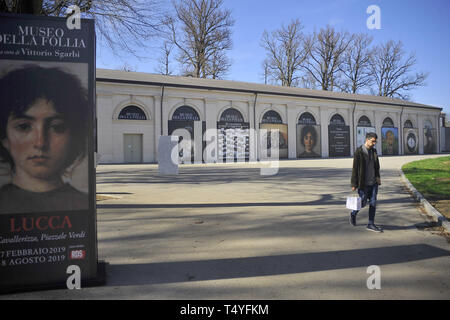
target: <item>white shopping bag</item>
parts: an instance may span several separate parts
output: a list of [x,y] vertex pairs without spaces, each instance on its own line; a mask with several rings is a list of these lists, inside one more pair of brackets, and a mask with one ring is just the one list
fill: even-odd
[[353,194],[349,196],[348,195],[346,203],[346,207],[351,210],[357,210],[357,211],[361,210],[361,199],[357,194]]

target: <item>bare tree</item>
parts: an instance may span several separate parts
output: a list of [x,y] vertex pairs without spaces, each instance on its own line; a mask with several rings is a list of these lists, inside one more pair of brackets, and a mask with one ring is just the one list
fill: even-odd
[[372,83],[371,64],[372,55],[374,51],[371,47],[371,45],[373,38],[366,34],[355,34],[353,38],[344,54],[340,71],[342,72],[343,77],[342,81],[339,85],[341,91],[352,93],[358,93],[363,89],[367,89],[369,90]]
[[347,33],[349,32],[338,32],[332,26],[328,26],[324,29],[321,29],[319,33],[314,32],[313,36],[310,36],[311,48],[309,59],[307,61],[304,65],[304,67],[312,78],[315,80],[322,90],[327,90],[332,91],[338,86],[341,67],[343,60],[344,54],[348,47],[353,37]]
[[403,49],[403,45],[401,41],[395,42],[391,40],[381,45],[377,46],[371,62],[371,70],[374,79],[376,94],[388,97],[406,99],[410,98],[408,92],[416,88],[424,85],[428,74],[423,72],[414,73],[413,70],[417,62],[414,52],[406,57]]
[[135,72],[137,71],[137,67],[136,66],[132,66],[127,62],[124,63],[124,64],[116,68],[116,70],[119,70],[129,72]]
[[117,54],[117,49],[125,50],[136,55],[135,47],[141,48],[146,46],[149,39],[159,34],[161,23],[162,10],[164,2],[160,0],[150,0],[146,1],[134,0],[41,0],[0,0],[0,12],[19,13],[25,13],[39,15],[65,17],[71,15],[73,11],[68,8],[74,5],[80,9],[81,17],[86,18],[94,19],[98,36]]
[[263,71],[262,76],[264,80],[264,84],[268,84],[269,72],[269,63],[268,59],[265,59],[262,63],[262,67]]
[[265,69],[266,67],[265,76],[270,75],[275,81],[280,81],[282,86],[295,86],[299,83],[301,67],[309,55],[310,45],[306,40],[302,31],[303,26],[298,18],[285,27],[284,24],[281,28],[270,33],[265,30],[262,37],[261,46],[266,50],[267,54]]
[[230,60],[226,57],[224,52],[218,50],[213,53],[213,54],[209,60],[206,65],[206,74],[210,76],[213,79],[220,79],[224,77],[227,73],[231,66],[231,64]]
[[222,9],[223,0],[179,0],[173,3],[175,12],[174,16],[167,18],[166,23],[169,28],[169,35],[170,39],[178,49],[179,53],[178,60],[182,66],[184,74],[200,78],[206,78],[208,77],[219,78],[229,69],[230,63],[224,53],[231,48],[232,44],[231,37],[231,28],[234,24],[230,10]]
[[299,86],[303,87],[301,88],[317,90],[318,89],[318,85],[316,80],[315,79],[311,74],[307,72],[301,78]]
[[161,55],[158,60],[158,64],[156,68],[156,72],[160,74],[167,75],[172,75],[173,73],[172,69],[170,67],[171,60],[171,56],[173,49],[173,44],[165,40],[161,47]]

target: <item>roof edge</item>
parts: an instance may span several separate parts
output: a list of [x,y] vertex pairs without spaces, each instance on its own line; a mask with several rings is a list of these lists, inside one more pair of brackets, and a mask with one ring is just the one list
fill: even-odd
[[[261,95],[261,94],[281,96],[306,98],[315,99],[321,99],[339,101],[375,104],[380,105],[390,105],[404,107],[431,109],[438,111],[438,110],[442,111],[443,108],[415,103],[411,104],[407,103],[410,101],[397,100],[389,101],[372,101],[359,98],[361,95],[346,93],[345,94],[350,96],[348,98],[344,97],[320,96],[321,90],[313,90],[317,95],[309,95],[305,93],[294,93],[269,90],[274,86],[267,86],[268,90],[263,90],[256,88],[253,89],[225,87],[199,84],[188,84],[158,81],[143,80],[121,79],[97,76],[96,81],[100,82],[128,84],[147,85],[165,87],[185,88],[203,90],[210,90],[256,94]],[[153,74],[147,74],[156,77],[169,78],[173,80],[178,78],[186,80],[199,79],[176,76],[168,76]],[[240,83],[258,86],[266,86],[263,84],[258,84],[234,81],[237,85]],[[135,74],[145,75],[148,73],[136,72],[126,72],[126,74],[134,73]],[[218,80],[208,79],[209,81],[232,82],[229,80]],[[118,70],[100,69],[111,72],[122,72]]]

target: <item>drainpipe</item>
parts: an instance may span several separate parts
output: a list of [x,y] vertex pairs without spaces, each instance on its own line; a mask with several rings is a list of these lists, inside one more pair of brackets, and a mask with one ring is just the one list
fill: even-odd
[[256,154],[255,155],[256,160],[259,161],[258,152],[258,134],[256,134],[257,131],[256,126],[257,128],[256,119],[256,106],[258,95],[257,91],[256,93],[255,91],[254,108],[254,126],[255,138],[254,140],[255,146],[254,146]]
[[399,139],[400,155],[404,155],[403,140],[403,120],[402,116],[404,111],[405,106],[402,106],[402,109],[400,117]]
[[441,114],[442,110],[438,116],[437,133],[437,140],[438,138],[437,145],[437,151],[436,149],[437,154],[441,153],[441,136],[440,138],[441,132],[441,123],[442,116]]
[[165,87],[166,86],[162,85],[161,90],[161,94],[160,111],[160,117],[161,133],[161,137],[163,134],[163,105],[164,93]]
[[355,132],[356,128],[354,120],[355,120],[354,116],[357,102],[356,103],[356,98],[355,96],[354,109],[353,107],[352,118],[352,128],[353,146],[353,154],[355,149],[356,151],[356,136]]

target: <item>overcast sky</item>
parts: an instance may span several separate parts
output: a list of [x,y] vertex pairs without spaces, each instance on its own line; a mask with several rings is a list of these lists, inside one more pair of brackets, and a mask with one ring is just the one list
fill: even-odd
[[[272,31],[298,17],[305,26],[304,33],[311,33],[329,24],[334,26],[338,31],[348,31],[352,33],[367,33],[373,36],[375,45],[390,40],[402,40],[406,52],[415,52],[418,63],[417,71],[429,72],[427,86],[412,91],[412,101],[440,107],[450,116],[450,0],[385,0],[381,1],[351,0],[323,0],[319,1],[301,0],[279,0],[273,1],[251,0],[224,0],[225,7],[231,9],[235,24],[233,28],[233,49],[228,53],[233,63],[231,69],[225,78],[231,80],[259,83],[263,82],[261,63],[265,57],[265,53],[260,44],[262,34],[264,30]],[[124,53],[119,57],[110,54],[109,49],[98,43],[97,58],[97,67],[102,68],[117,69],[126,63],[137,71],[156,73],[157,43],[139,54],[146,58],[138,59]],[[381,11],[381,30],[368,30],[366,22],[370,15],[366,11],[370,5],[378,5]]]

